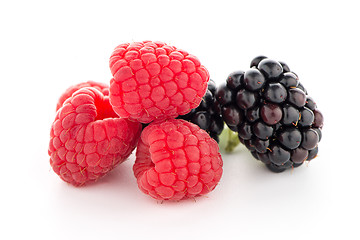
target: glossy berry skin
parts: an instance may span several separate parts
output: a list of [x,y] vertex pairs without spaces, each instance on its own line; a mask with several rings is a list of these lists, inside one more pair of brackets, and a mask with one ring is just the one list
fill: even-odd
[[266,153],[268,149],[270,142],[270,140],[262,140],[258,138],[252,140],[252,144],[254,145],[255,149],[258,153]]
[[216,92],[217,100],[221,105],[226,105],[232,102],[234,98],[234,94],[230,87],[224,84],[223,83],[222,85],[220,85]]
[[[221,95],[224,103],[231,102],[231,98],[232,94],[231,90],[224,84],[221,89],[218,90],[214,81],[211,78],[208,83],[208,88],[199,106],[191,111],[191,112],[185,115],[180,115],[177,119],[183,119],[193,123],[197,125],[202,129],[206,131],[212,138],[219,142],[219,136],[223,130],[224,126],[224,122],[221,115],[221,110],[219,106],[219,103],[217,99],[215,99],[215,93],[217,92]],[[225,100],[223,99],[229,98],[230,95],[230,100]],[[239,120],[236,121],[239,122]]]
[[258,90],[258,89],[262,88],[263,84],[265,83],[265,79],[264,77],[258,69],[251,69],[245,73],[243,83],[244,81],[244,87],[249,90],[252,91]]
[[306,107],[304,107],[300,112],[299,126],[304,127],[310,127],[314,121],[314,112],[308,108]]
[[[294,168],[300,166],[304,161],[308,161],[316,157],[318,150],[318,144],[322,136],[321,130],[324,122],[323,116],[312,97],[307,95],[307,91],[301,83],[297,74],[291,71],[289,67],[286,63],[273,60],[264,56],[260,56],[253,59],[250,65],[250,69],[244,72],[238,71],[229,75],[227,82],[222,88],[226,90],[218,91],[219,95],[215,95],[221,104],[222,115],[225,122],[231,130],[238,132],[238,136],[240,140],[251,152],[254,157],[266,164],[271,171],[278,172],[282,172],[289,168]],[[237,78],[236,85],[233,80]],[[228,83],[231,78],[231,84]]]
[[310,128],[302,132],[303,136],[302,137],[302,141],[301,146],[305,149],[310,150],[316,147],[319,140],[319,138],[318,134],[315,130]]
[[265,56],[259,56],[257,57],[256,57],[252,60],[250,64],[250,68],[256,67],[255,68],[259,67],[258,66],[258,65],[262,60],[268,58]]
[[278,135],[278,139],[281,144],[285,149],[289,149],[292,150],[298,148],[300,145],[302,140],[302,136],[300,131],[296,128],[286,128],[285,130],[281,131]]
[[290,152],[285,150],[285,149],[278,145],[274,144],[270,149],[269,158],[272,163],[276,165],[282,165],[288,161],[290,160]]
[[238,131],[239,137],[245,140],[250,140],[252,136],[252,132],[251,125],[246,122],[245,122],[238,127]]
[[242,71],[237,71],[232,73],[227,80],[227,84],[226,84],[230,89],[235,90],[239,88],[240,87],[243,80],[244,72]]
[[282,111],[279,105],[269,103],[271,104],[264,104],[261,108],[260,112],[263,120],[266,124],[271,125],[277,124],[282,118]]
[[239,111],[237,107],[233,105],[229,105],[222,108],[222,115],[224,120],[231,129],[231,127],[235,127],[237,126],[243,122],[243,116],[242,112]]
[[281,65],[283,69],[284,74],[285,73],[290,72],[290,70],[289,66],[285,63],[281,61],[278,62],[281,64]]
[[191,122],[195,123],[197,125],[202,129],[208,129],[210,125],[210,121],[211,119],[210,114],[205,111],[199,111],[192,115]]
[[257,100],[257,96],[255,93],[245,90],[246,89],[242,89],[237,93],[236,98],[236,102],[238,106],[239,107],[244,110],[245,110],[252,107],[256,104]]
[[298,107],[303,107],[306,103],[306,95],[303,90],[302,90],[298,88],[292,88],[290,89],[289,90],[289,102],[295,106]]
[[299,83],[298,80],[298,76],[297,78],[296,74],[289,72],[287,72],[283,74],[279,82],[285,86],[287,88],[295,88],[297,87]]
[[300,117],[300,113],[298,109],[293,106],[289,104],[284,104],[282,109],[283,115],[283,119],[282,117],[281,123],[285,125],[297,125],[297,121],[298,122]]
[[284,86],[280,83],[270,83],[266,89],[265,90],[264,95],[265,99],[271,102],[276,103],[281,103],[285,101],[287,97],[287,92]]
[[265,76],[266,77],[270,79],[274,78],[278,78],[283,72],[283,69],[280,63],[274,60],[273,60],[266,58],[259,62],[258,67],[258,68]]
[[245,111],[245,116],[246,114],[247,121],[252,122],[254,122],[260,118],[260,109],[259,107],[255,107],[250,109],[249,109]]
[[314,112],[314,120],[313,125],[318,128],[322,128],[323,126],[323,121],[324,121],[322,113],[317,109],[316,109],[312,112]]
[[273,135],[274,131],[273,127],[270,126],[261,121],[257,121],[253,126],[253,134],[258,138],[262,140],[267,140]]
[[296,164],[300,164],[304,162],[307,158],[308,160],[309,152],[309,151],[303,148],[297,148],[291,152],[291,156],[292,162]]

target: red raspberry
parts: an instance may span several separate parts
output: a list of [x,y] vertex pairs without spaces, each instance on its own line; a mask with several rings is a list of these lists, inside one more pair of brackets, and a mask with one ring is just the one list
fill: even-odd
[[60,108],[65,101],[67,99],[72,96],[73,93],[81,88],[86,87],[93,87],[100,91],[101,92],[106,96],[110,95],[109,94],[109,88],[108,84],[98,82],[90,81],[86,81],[88,82],[83,82],[72,86],[67,89],[60,97],[56,107],[56,111]]
[[207,83],[209,79],[209,74],[207,70],[196,57],[184,51],[160,42],[145,41],[143,42],[138,42],[122,44],[116,47],[110,58],[110,67],[113,77],[110,84],[110,101],[113,106],[115,112],[121,117],[139,121],[143,123],[148,123],[156,119],[162,120],[169,118],[175,118],[179,115],[183,115],[199,105],[204,94],[207,88]]
[[118,118],[112,109],[108,97],[96,89],[91,87],[87,87],[80,89],[73,93],[71,97],[66,100],[57,112],[55,119],[51,127],[49,149],[50,163],[54,171],[65,181],[77,186],[96,180],[111,170],[118,164],[122,162],[129,156],[136,146],[141,130],[141,124]]
[[196,125],[183,120],[171,119],[166,121],[152,123],[143,130],[137,147],[136,160],[133,169],[139,188],[145,193],[158,200],[179,200],[206,194],[214,189],[218,183],[222,175],[222,160],[217,143],[203,130]]

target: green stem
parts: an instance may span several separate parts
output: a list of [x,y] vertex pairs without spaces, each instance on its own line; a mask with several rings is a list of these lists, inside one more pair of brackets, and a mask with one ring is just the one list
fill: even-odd
[[220,136],[220,147],[224,149],[225,149],[226,152],[231,152],[238,146],[240,142],[237,133],[232,131],[225,125],[224,129]]

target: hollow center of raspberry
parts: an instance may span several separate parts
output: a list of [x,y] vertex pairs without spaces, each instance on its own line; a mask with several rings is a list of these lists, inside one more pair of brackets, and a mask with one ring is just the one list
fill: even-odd
[[113,110],[112,106],[110,104],[108,95],[102,99],[96,99],[95,104],[95,105],[97,111],[97,115],[95,119],[96,120],[102,120],[108,118],[118,118],[118,116]]

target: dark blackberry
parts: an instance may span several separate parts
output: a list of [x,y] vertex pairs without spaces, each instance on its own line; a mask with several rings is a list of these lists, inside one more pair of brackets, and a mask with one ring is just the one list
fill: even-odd
[[307,91],[299,81],[298,75],[291,71],[288,65],[284,63],[269,59],[263,56],[259,56],[252,60],[250,66],[251,68],[245,72],[239,71],[230,74],[225,85],[218,89],[216,93],[216,98],[219,103],[224,121],[232,131],[237,131],[239,139],[251,152],[254,157],[266,164],[269,169],[275,172],[281,172],[289,168],[294,168],[302,165],[305,160],[309,161],[317,156],[318,148],[318,143],[321,139],[322,135],[321,130],[323,126],[323,115],[318,109],[316,103],[311,97],[307,95]]
[[[200,104],[197,108],[191,110],[188,114],[177,117],[191,122],[197,125],[202,129],[208,132],[210,136],[218,142],[219,142],[219,136],[223,130],[224,126],[223,117],[222,119],[220,105],[218,101],[215,97],[215,93],[221,96],[221,100],[222,104],[232,103],[232,93],[226,85],[222,85],[218,90],[214,81],[211,78],[208,83],[208,88]],[[243,119],[238,119],[236,125],[239,121]]]

